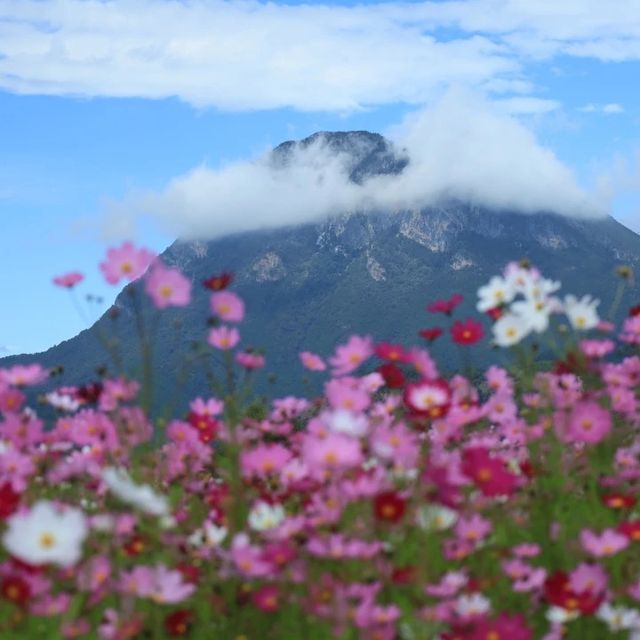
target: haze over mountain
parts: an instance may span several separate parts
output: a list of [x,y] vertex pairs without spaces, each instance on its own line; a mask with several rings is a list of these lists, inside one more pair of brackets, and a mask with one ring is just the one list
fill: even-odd
[[[199,283],[221,270],[235,273],[234,289],[246,300],[247,318],[241,326],[242,345],[266,349],[267,369],[276,375],[275,383],[258,382],[258,390],[282,393],[300,393],[304,374],[296,355],[305,348],[326,355],[353,332],[371,334],[376,339],[419,343],[418,329],[443,323],[441,318],[425,314],[425,303],[460,291],[465,297],[461,316],[475,314],[475,291],[509,262],[526,256],[547,275],[562,282],[562,293],[591,293],[602,300],[601,311],[605,316],[613,297],[615,267],[620,264],[639,265],[640,237],[608,216],[574,217],[547,210],[525,215],[504,209],[493,210],[470,200],[452,199],[445,192],[426,206],[386,208],[375,206],[342,211],[316,221],[229,234],[210,241],[182,241],[174,243],[162,256],[167,263],[177,265],[194,283],[194,302],[186,309],[172,309],[161,312],[155,340],[155,360],[159,378],[155,399],[176,395],[181,404],[194,395],[207,393],[203,366],[188,371],[183,386],[176,387],[175,374],[194,343],[206,339],[209,293]],[[96,378],[95,367],[105,364],[115,374],[97,333],[116,337],[126,370],[136,372],[139,362],[132,296],[137,285],[131,285],[116,299],[117,319],[106,313],[91,329],[38,355],[3,358],[0,367],[20,361],[38,361],[47,366],[64,365],[65,373],[55,383],[77,383]],[[338,158],[352,185],[404,175],[411,167],[408,153],[379,135],[363,132],[320,133],[299,142],[284,142],[268,158],[274,168],[290,167],[305,149],[321,145],[327,157]],[[457,367],[457,354],[443,343],[433,347],[449,367]],[[623,304],[634,302],[632,289]],[[476,349],[480,360],[484,350]]]

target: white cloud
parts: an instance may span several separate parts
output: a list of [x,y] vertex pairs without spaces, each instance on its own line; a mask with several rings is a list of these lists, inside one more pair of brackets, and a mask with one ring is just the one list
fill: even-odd
[[269,109],[288,106],[301,110],[353,111],[368,106],[398,102],[418,105],[430,101],[452,85],[525,93],[532,91],[523,70],[528,60],[564,55],[613,60],[640,60],[640,0],[609,2],[598,0],[452,0],[445,2],[395,2],[341,6],[328,4],[286,5],[248,0],[114,0],[0,0],[0,88],[14,92],[64,95],[159,98],[175,96],[196,106],[213,106],[227,110]]
[[580,108],[577,110],[587,113],[601,113],[609,115],[615,114],[619,114],[624,112],[624,108],[622,105],[615,103],[608,103],[603,105],[599,105],[592,103],[590,103]]
[[420,208],[450,198],[463,200],[495,209],[532,213],[543,210],[578,216],[604,215],[604,208],[578,187],[572,172],[557,159],[551,151],[539,145],[530,131],[520,122],[466,91],[452,91],[435,107],[414,114],[388,132],[397,148],[406,150],[411,162],[400,175],[372,177],[360,185],[349,181],[346,165],[348,158],[330,153],[321,140],[305,149],[297,148],[290,164],[283,168],[274,168],[267,154],[255,160],[235,163],[216,170],[202,166],[174,179],[161,192],[133,194],[110,209],[109,226],[131,231],[139,215],[151,215],[172,232],[186,238],[210,238],[230,233],[314,221],[335,213],[381,209],[391,211]]

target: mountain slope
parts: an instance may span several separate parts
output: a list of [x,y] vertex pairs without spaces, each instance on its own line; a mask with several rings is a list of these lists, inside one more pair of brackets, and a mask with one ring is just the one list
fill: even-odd
[[[369,333],[377,339],[418,343],[417,330],[443,321],[424,312],[425,303],[458,291],[466,295],[462,313],[474,314],[475,291],[508,262],[526,256],[548,276],[563,282],[562,293],[591,293],[602,300],[601,311],[605,316],[615,289],[613,271],[618,264],[639,265],[640,237],[610,218],[599,220],[579,220],[548,213],[532,215],[488,211],[466,203],[451,202],[437,206],[408,211],[341,214],[319,223],[232,235],[209,242],[174,243],[163,255],[163,259],[180,267],[194,283],[195,301],[188,309],[163,311],[157,329],[155,361],[160,369],[156,399],[177,394],[181,403],[191,396],[208,392],[203,385],[203,369],[189,372],[183,388],[175,387],[174,376],[193,342],[205,340],[207,331],[208,293],[199,283],[213,274],[227,270],[236,273],[234,288],[246,300],[248,315],[241,328],[244,346],[266,347],[268,369],[276,374],[276,383],[259,382],[259,390],[283,393],[301,392],[303,372],[296,354],[306,348],[326,355],[352,332]],[[38,360],[47,366],[65,365],[65,374],[56,381],[74,383],[95,377],[95,367],[104,364],[114,370],[95,332],[117,337],[127,370],[135,370],[139,363],[131,297],[136,287],[130,285],[117,299],[118,316],[114,321],[108,313],[93,328],[37,356],[4,358],[0,366],[7,366],[14,362]],[[295,144],[308,145],[323,136],[330,150],[349,154],[349,174],[356,183],[371,175],[402,172],[408,159],[380,136],[363,131],[314,136],[299,143],[286,142],[273,152],[274,164],[290,162]],[[451,367],[457,366],[457,353],[443,352],[444,344],[434,347]],[[624,305],[634,302],[635,290],[628,291]]]

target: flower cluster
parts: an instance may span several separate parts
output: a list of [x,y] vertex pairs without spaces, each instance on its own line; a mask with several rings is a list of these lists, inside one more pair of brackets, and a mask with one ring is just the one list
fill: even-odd
[[[640,638],[640,512],[636,511],[640,472],[640,356],[630,351],[638,343],[636,313],[626,320],[617,337],[613,326],[599,321],[592,298],[555,297],[560,287],[532,268],[514,264],[479,289],[477,310],[491,314],[494,343],[500,346],[518,345],[527,334],[552,331],[551,316],[564,313],[575,330],[548,362],[525,357],[531,368],[490,366],[484,373],[444,375],[426,347],[407,346],[353,334],[327,358],[305,350],[291,367],[320,376],[324,392],[316,398],[285,397],[258,403],[233,384],[242,372],[245,380],[266,364],[264,356],[243,346],[238,326],[245,317],[245,302],[230,289],[232,274],[214,275],[203,283],[210,293],[211,326],[201,345],[208,359],[223,361],[228,385],[211,378],[183,415],[153,416],[140,405],[150,382],[110,377],[78,387],[58,387],[41,396],[45,409],[26,406],[31,389],[48,382],[53,373],[36,364],[0,369],[0,636],[5,637],[96,637],[106,640],[160,637],[256,639],[337,638],[360,640],[549,640],[616,637]],[[181,272],[131,244],[110,251],[100,268],[109,282],[143,278],[143,289],[157,308],[189,304],[192,284]],[[474,317],[450,324],[450,337],[464,349],[484,338],[483,321]],[[428,310],[451,318],[462,297],[430,303]],[[420,332],[430,342],[444,331],[435,327]],[[68,288],[81,282],[76,275],[57,284]]]

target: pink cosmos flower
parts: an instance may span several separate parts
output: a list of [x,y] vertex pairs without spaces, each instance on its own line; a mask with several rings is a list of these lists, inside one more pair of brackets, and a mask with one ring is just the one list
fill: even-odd
[[623,326],[623,330],[620,336],[621,341],[631,344],[640,344],[640,315],[635,315],[625,319]]
[[357,466],[362,462],[363,458],[359,441],[349,436],[338,433],[332,433],[323,438],[318,438],[314,436],[306,436],[303,447],[303,457],[312,472],[316,471],[322,473],[327,470],[340,469]]
[[84,278],[83,274],[79,272],[70,272],[60,276],[54,277],[52,281],[54,285],[61,287],[70,289],[81,282]]
[[602,565],[587,563],[582,563],[569,574],[569,583],[571,590],[577,593],[590,592],[598,594],[606,592],[608,581],[607,575]]
[[585,355],[590,358],[599,358],[603,357],[614,350],[616,344],[611,340],[582,340],[579,344],[580,348]]
[[337,347],[335,355],[329,361],[333,368],[333,376],[340,376],[348,374],[356,369],[367,359],[373,354],[373,343],[370,336],[362,336],[354,335],[349,338],[347,343]]
[[566,434],[569,440],[574,442],[597,443],[604,439],[608,434],[612,427],[612,419],[610,413],[595,401],[586,400],[578,403],[574,407],[570,415]]
[[342,409],[354,412],[361,412],[368,408],[370,404],[370,398],[368,393],[362,389],[358,379],[350,377],[333,378],[325,384],[325,394],[332,408],[337,409]]
[[245,307],[243,300],[236,294],[230,291],[224,290],[211,295],[210,301],[211,311],[220,318],[223,322],[240,322],[244,319]]
[[236,362],[245,369],[250,370],[261,368],[265,366],[265,357],[262,355],[245,351],[243,351],[236,354],[235,359]]
[[321,357],[311,352],[306,351],[300,353],[299,356],[301,362],[304,367],[312,371],[323,371],[326,369],[326,365]]
[[4,382],[10,385],[17,386],[30,386],[40,383],[48,377],[48,372],[40,364],[32,364],[30,365],[16,365],[7,369],[0,369],[0,382]]
[[291,460],[292,456],[291,452],[285,447],[279,444],[261,444],[254,448],[243,451],[241,455],[241,466],[243,475],[249,477],[253,476],[262,477],[270,473],[277,473]]
[[169,268],[160,261],[158,259],[153,265],[146,278],[145,289],[148,294],[157,308],[162,309],[172,306],[187,306],[191,299],[191,282],[176,268]]
[[484,539],[492,530],[492,523],[477,513],[467,517],[461,516],[456,523],[455,528],[455,532],[459,539],[475,542],[478,542]]
[[209,344],[214,347],[223,350],[229,350],[234,348],[240,340],[240,332],[234,327],[228,327],[222,324],[222,326],[214,328],[209,332],[208,341]]
[[273,571],[272,564],[264,560],[262,549],[250,544],[247,534],[237,534],[232,541],[230,552],[230,557],[239,573],[246,577],[264,577],[270,575]]
[[612,529],[606,529],[599,535],[592,531],[587,529],[583,529],[580,534],[580,541],[585,551],[597,557],[611,556],[626,548],[629,544],[629,539],[624,535]]
[[218,415],[224,411],[224,401],[215,398],[211,398],[204,400],[199,397],[193,400],[189,405],[191,410],[196,414],[213,416]]
[[136,249],[131,242],[125,242],[121,247],[107,249],[107,259],[100,264],[100,268],[107,282],[111,284],[117,284],[121,278],[132,281],[140,277],[146,270],[155,258],[155,255],[143,248]]

